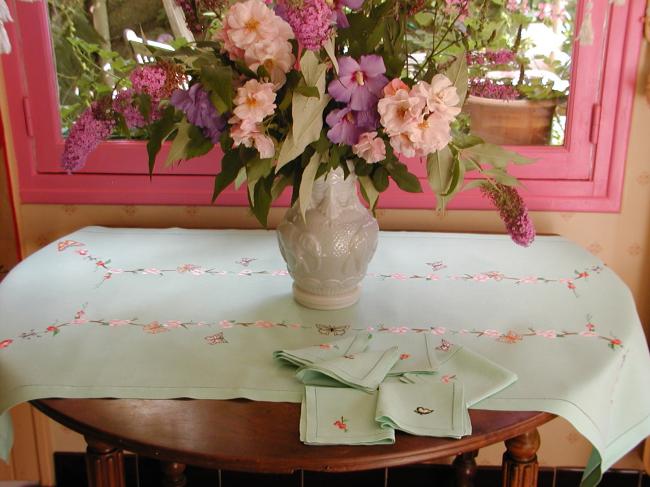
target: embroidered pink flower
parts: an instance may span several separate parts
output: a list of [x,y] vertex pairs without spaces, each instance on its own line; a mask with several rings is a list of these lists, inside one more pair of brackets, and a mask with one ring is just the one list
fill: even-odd
[[599,335],[595,332],[590,330],[586,330],[581,332],[580,331],[579,335],[585,337],[595,337]]
[[274,271],[270,274],[273,276],[287,276],[289,275],[289,271],[281,270],[276,270],[278,271]]
[[338,420],[337,420],[332,424],[335,426],[340,430],[345,431],[343,432],[348,432],[348,428],[347,419],[346,420],[343,416]]
[[330,343],[319,344],[319,348],[325,350],[329,350],[333,348],[333,347]]
[[142,271],[142,274],[149,275],[162,275],[162,273],[160,269],[154,268],[147,268]]
[[255,326],[259,328],[266,328],[266,329],[275,327],[274,326],[274,323],[270,321],[260,320],[259,320],[255,322]]
[[596,326],[592,323],[590,322],[585,325],[585,326],[587,330],[591,331],[595,331]]
[[124,272],[123,269],[117,268],[110,268],[109,270],[108,268],[108,273],[111,274],[121,274]]
[[497,331],[499,330],[491,329],[486,329],[488,330],[484,330],[481,334],[485,336],[497,338],[501,336],[501,332]]
[[375,327],[369,326],[366,329],[366,331],[370,332],[374,332],[375,331]]
[[431,333],[435,335],[444,335],[447,331],[446,327],[444,327],[438,326],[440,327],[435,327],[431,329]]
[[234,324],[232,321],[228,320],[223,320],[219,322],[219,326],[222,328],[231,328],[235,325]]
[[109,326],[114,327],[129,325],[131,322],[131,320],[117,319],[113,319],[115,320],[111,320],[108,322]]
[[380,162],[386,158],[386,148],[383,139],[377,137],[377,131],[366,132],[361,135],[357,144],[353,145],[353,153],[363,159],[369,164]]
[[409,276],[405,274],[401,273],[394,273],[389,276],[392,279],[401,281],[408,280],[409,278]]
[[9,347],[13,342],[13,340],[11,339],[5,339],[1,341],[0,342],[0,349],[4,349]]
[[79,310],[75,315],[73,321],[72,319],[72,324],[84,324],[88,322],[87,318],[86,320],[86,315],[84,310]]
[[411,356],[411,355],[407,353],[404,353],[399,356],[400,361],[401,360],[405,360],[410,358]]
[[240,276],[251,276],[253,273],[253,271],[249,269],[244,269],[237,274]]
[[453,381],[456,377],[456,375],[445,375],[441,378],[441,382],[445,384],[447,384]]
[[479,282],[484,282],[490,280],[490,276],[489,276],[485,274],[476,274],[478,275],[474,275],[471,280]]
[[169,331],[168,329],[163,326],[162,327],[158,321],[154,321],[143,327],[143,331],[150,334],[156,334]]
[[614,338],[609,340],[609,346],[613,349],[618,346],[622,346],[622,342],[620,339]]
[[174,329],[181,328],[182,326],[182,322],[178,320],[169,320],[165,323],[165,327],[169,329]]
[[439,276],[436,274],[428,274],[426,277],[426,279],[432,281],[436,281],[440,280],[440,276]]
[[59,252],[63,251],[68,248],[74,246],[84,246],[85,244],[72,240],[65,240],[57,243],[57,248]]
[[405,326],[400,326],[398,327],[389,327],[388,330],[389,332],[398,334],[402,334],[410,332],[410,328]]
[[557,338],[557,334],[556,330],[550,329],[546,330],[540,330],[535,332],[536,335],[539,336],[550,339],[554,339]]
[[292,323],[288,325],[288,326],[293,329],[298,329],[302,328],[302,325],[299,323]]
[[534,284],[538,282],[538,278],[534,276],[525,276],[527,277],[523,277],[516,281],[517,284]]
[[85,249],[80,249],[76,251],[76,253],[82,256],[86,256],[88,253],[89,252]]
[[56,336],[60,331],[59,327],[54,325],[53,325],[46,327],[46,332],[48,332],[53,334],[53,336]]

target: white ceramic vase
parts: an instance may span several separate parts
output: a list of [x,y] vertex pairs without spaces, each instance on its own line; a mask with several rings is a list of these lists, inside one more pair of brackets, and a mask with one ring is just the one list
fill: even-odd
[[368,264],[376,250],[379,228],[376,220],[358,199],[356,184],[357,178],[352,173],[345,179],[343,170],[339,168],[314,182],[311,200],[303,218],[297,203],[288,211],[277,229],[280,249],[290,274],[294,278],[293,289],[294,300],[306,307],[323,310],[341,309],[352,305],[360,299],[361,283],[366,274]]

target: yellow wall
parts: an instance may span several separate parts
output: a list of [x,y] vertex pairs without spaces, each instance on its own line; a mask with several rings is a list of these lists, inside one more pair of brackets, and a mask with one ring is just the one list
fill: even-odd
[[[599,257],[624,279],[633,292],[646,330],[650,331],[650,152],[648,130],[650,123],[650,107],[644,96],[645,84],[648,73],[647,55],[644,48],[636,96],[625,176],[625,183],[621,212],[614,214],[537,212],[532,215],[538,232],[560,234],[580,244]],[[54,205],[21,204],[18,200],[18,220],[23,249],[25,256],[49,242],[85,225],[160,227],[179,226],[200,228],[255,227],[256,223],[246,209],[207,207]],[[501,232],[502,226],[495,212],[463,211],[455,212],[442,216],[430,211],[411,211],[381,210],[377,216],[382,229],[398,229],[444,231],[478,231]],[[542,430],[543,439],[540,457],[542,464],[573,466],[583,466],[590,448],[582,437],[565,422],[556,420]],[[61,433],[60,427],[52,427],[54,449],[77,449],[81,444],[78,437]],[[485,463],[500,463],[500,448],[495,447],[484,451],[479,460]],[[272,226],[279,220],[282,210],[273,210],[270,220]],[[627,466],[639,466],[640,462],[632,463]]]

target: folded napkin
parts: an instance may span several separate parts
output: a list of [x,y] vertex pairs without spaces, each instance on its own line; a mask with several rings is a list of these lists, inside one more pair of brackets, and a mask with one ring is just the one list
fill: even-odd
[[301,408],[300,435],[301,442],[311,445],[358,445],[391,444],[395,443],[395,433],[393,429],[380,427],[374,420],[377,403],[377,394],[369,394],[350,388],[326,388],[306,386]]
[[392,347],[386,350],[349,354],[304,366],[298,370],[296,377],[307,385],[330,386],[336,386],[340,387],[343,385],[362,390],[369,393],[373,393],[399,359],[399,351],[397,347]]
[[466,348],[450,344],[444,357],[439,357],[441,364],[436,375],[405,374],[399,379],[403,382],[420,384],[436,382],[449,383],[462,383],[465,397],[466,405],[470,407],[507,387],[517,380],[517,375],[483,356]]
[[362,352],[367,348],[369,340],[373,337],[368,333],[362,333],[351,336],[345,338],[323,343],[308,347],[294,350],[283,350],[274,352],[273,357],[277,359],[283,360],[300,367],[346,355]]
[[426,436],[460,438],[471,433],[471,427],[469,423],[462,384],[458,383],[427,382],[414,384],[400,383],[384,383],[380,385],[375,419],[383,428],[396,429],[415,435]]
[[439,362],[436,356],[437,337],[429,333],[413,334],[376,333],[368,345],[368,351],[380,350],[384,350],[392,346],[397,346],[400,351],[400,358],[390,371],[388,375],[397,376],[406,373],[433,374],[439,367]]

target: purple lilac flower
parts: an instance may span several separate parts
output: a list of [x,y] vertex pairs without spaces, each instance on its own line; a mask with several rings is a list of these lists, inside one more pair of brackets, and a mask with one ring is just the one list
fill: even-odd
[[171,103],[175,108],[184,112],[189,122],[198,127],[202,128],[205,136],[211,140],[213,144],[217,144],[223,131],[226,126],[226,121],[219,114],[209,98],[208,92],[204,90],[200,84],[195,84],[188,90],[177,89],[171,96]]
[[344,10],[344,6],[354,10],[360,9],[363,4],[364,0],[334,0],[334,18],[336,25],[340,28],[349,28],[349,23],[346,15]]
[[319,50],[332,34],[332,20],[334,12],[328,4],[326,0],[303,0],[301,4],[297,5],[289,0],[282,0],[278,2],[277,12],[291,27],[299,43],[306,48],[310,50]]
[[338,58],[339,68],[339,77],[328,84],[328,92],[336,101],[348,103],[351,109],[358,111],[368,111],[376,108],[377,102],[382,94],[382,90],[389,80],[383,75],[386,71],[383,58],[377,55],[367,55],[361,57],[359,62],[348,56]]
[[116,123],[111,119],[100,119],[96,117],[96,111],[98,111],[98,104],[94,103],[91,107],[87,108],[75,122],[70,131],[65,143],[61,161],[61,167],[69,173],[82,169],[86,162],[88,156],[101,142],[110,136]]
[[515,188],[501,184],[485,183],[480,189],[484,196],[488,197],[499,211],[501,219],[504,221],[506,228],[513,241],[519,245],[527,247],[533,242],[536,234],[534,226],[529,216],[525,203]]
[[509,84],[499,84],[491,80],[481,80],[473,80],[470,82],[469,93],[474,96],[493,99],[506,100],[514,100],[520,97],[519,93],[516,87]]

